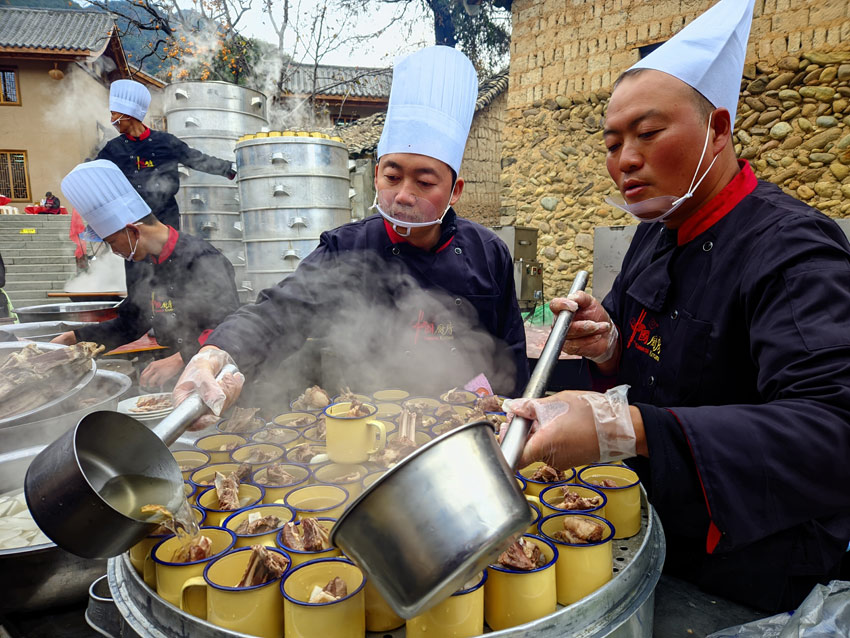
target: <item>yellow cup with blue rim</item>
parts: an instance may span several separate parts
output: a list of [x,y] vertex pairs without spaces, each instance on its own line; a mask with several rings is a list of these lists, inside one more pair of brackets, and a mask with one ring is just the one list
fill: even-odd
[[374,392],[372,396],[375,402],[397,402],[406,399],[410,396],[408,391],[398,389],[385,389]]
[[[558,547],[559,555],[556,567],[558,602],[563,605],[569,605],[597,590],[611,580],[613,572],[613,554],[612,541],[615,530],[609,521],[593,514],[568,513],[566,514],[554,514],[544,518],[539,525],[540,534]],[[563,521],[564,517],[581,517],[602,524],[605,528],[601,541],[574,544],[554,539],[554,533],[564,529]]]
[[369,474],[368,470],[364,465],[358,464],[346,464],[328,463],[315,468],[313,471],[313,479],[316,484],[335,485],[344,488],[348,493],[348,498],[345,504],[347,506],[362,493],[362,480]]
[[216,464],[211,464],[200,467],[191,473],[188,480],[196,487],[196,498],[214,484],[215,474],[220,473],[226,477],[231,473],[238,470],[240,464],[236,463],[220,463]]
[[[173,535],[169,531],[161,534],[152,534],[146,537],[137,543],[128,550],[128,554],[130,561],[136,572],[142,575],[147,585],[153,589],[156,589],[156,575],[155,564],[151,557],[151,552],[154,546],[162,540]],[[199,526],[204,524],[205,520],[205,513],[200,507],[194,506],[191,508],[196,521]]]
[[177,462],[184,479],[189,479],[192,474],[197,470],[210,463],[210,455],[200,450],[187,450],[176,450],[171,453]]
[[321,485],[317,484],[297,488],[288,493],[283,502],[295,511],[297,520],[310,517],[315,518],[320,517],[339,518],[349,500],[348,491],[342,487],[330,485]]
[[333,462],[347,464],[361,463],[368,460],[369,455],[382,450],[386,444],[386,430],[384,424],[375,418],[377,409],[373,404],[364,403],[362,407],[368,411],[368,415],[361,417],[352,417],[346,416],[350,409],[352,402],[345,401],[328,406],[324,411],[326,426],[326,443],[328,455]]
[[251,466],[253,471],[281,462],[284,456],[285,448],[280,446],[269,443],[260,443],[252,442],[237,448],[233,450],[230,454],[232,462],[241,464],[247,463]]
[[[540,505],[543,516],[562,513],[573,513],[578,512],[597,515],[605,519],[605,508],[607,501],[607,496],[600,490],[589,485],[576,483],[568,483],[552,486],[541,491],[539,497]],[[563,490],[568,490],[577,494],[583,498],[598,498],[599,504],[584,510],[567,510],[558,506],[564,501]]]
[[201,534],[209,538],[211,542],[211,555],[205,559],[184,563],[174,563],[172,559],[176,551],[181,547],[182,539],[175,536],[168,537],[160,541],[150,552],[155,565],[156,593],[166,601],[178,607],[180,606],[183,584],[191,578],[201,576],[206,565],[213,559],[230,551],[236,543],[236,536],[232,531],[218,527],[205,527],[200,528]]
[[297,411],[280,414],[273,420],[274,424],[284,427],[289,427],[298,430],[302,430],[315,424],[317,418],[316,414],[312,412]]
[[571,467],[563,471],[564,475],[564,479],[556,482],[545,482],[537,480],[531,478],[537,470],[545,465],[545,463],[537,461],[519,470],[516,474],[526,481],[525,494],[538,497],[542,490],[555,485],[571,482],[574,477],[574,472]]
[[[301,564],[319,559],[338,557],[342,555],[338,548],[331,546],[325,550],[313,551],[298,550],[287,546],[284,540],[282,529],[277,535],[276,540],[277,546],[287,552],[291,559],[293,568]],[[318,517],[314,519],[329,532],[338,519],[323,517]],[[301,525],[301,521],[297,521],[294,523],[297,527]]]
[[488,571],[484,570],[474,583],[468,583],[469,586],[454,593],[450,597],[423,613],[408,620],[406,624],[406,638],[468,638],[483,634],[484,612],[484,587],[488,577]]
[[219,498],[214,486],[208,489],[199,495],[198,500],[198,505],[206,512],[206,524],[214,526],[221,526],[225,518],[226,518],[235,512],[260,503],[264,494],[263,488],[249,483],[243,483],[238,487],[239,508],[235,510],[224,510],[219,508]]
[[[640,479],[635,471],[625,466],[610,464],[601,464],[585,467],[579,473],[579,481],[602,492],[606,497],[605,517],[615,528],[615,539],[625,539],[633,536],[640,532],[641,526],[641,508]],[[614,487],[602,485],[601,481],[607,481],[615,483]]]
[[195,442],[195,447],[202,451],[206,452],[210,458],[210,463],[226,463],[231,461],[230,455],[232,451],[238,447],[247,444],[247,439],[243,436],[238,434],[224,433],[219,433],[198,438]]
[[[247,547],[255,545],[262,545],[275,548],[277,534],[285,524],[295,519],[295,512],[287,506],[282,504],[259,504],[239,511],[232,514],[225,519],[222,526],[237,534],[236,548]],[[268,516],[276,516],[281,522],[271,530],[265,532],[250,534],[241,534],[236,531],[245,521],[258,514],[261,519]]]
[[293,477],[292,481],[283,485],[278,485],[268,477],[268,466],[257,470],[252,476],[252,483],[260,485],[264,488],[265,492],[262,503],[271,504],[277,501],[283,501],[288,493],[299,487],[307,485],[311,475],[310,469],[302,465],[290,463],[277,464],[289,474]]
[[[200,577],[194,577],[184,582],[181,592],[180,609],[222,628],[263,638],[282,638],[284,634],[283,601],[280,590],[280,577],[252,586],[238,586],[250,560],[251,548],[247,547],[232,551],[209,562]],[[281,554],[289,563],[289,557],[281,549],[273,548],[269,550]]]
[[558,549],[548,540],[536,535],[524,534],[523,538],[537,545],[546,561],[541,567],[528,571],[520,571],[498,564],[491,564],[488,568],[488,577],[484,587],[484,618],[490,628],[497,631],[533,621],[554,612],[557,607],[557,591],[555,565],[558,558]]
[[[281,584],[281,590],[284,596],[284,625],[286,638],[362,638],[365,634],[365,596],[364,592],[365,578],[360,569],[347,559],[339,558],[317,560],[302,564],[290,570],[285,576]],[[323,603],[308,603],[310,596],[315,586],[323,588],[336,577],[341,578],[346,584],[348,594],[337,601]]]

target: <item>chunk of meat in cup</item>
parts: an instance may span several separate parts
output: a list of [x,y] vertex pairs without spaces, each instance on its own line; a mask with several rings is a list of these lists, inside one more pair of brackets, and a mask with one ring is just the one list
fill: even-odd
[[525,538],[521,537],[500,555],[497,562],[502,565],[509,568],[520,571],[529,571],[537,568],[545,564],[546,559],[536,544]]
[[334,602],[348,595],[346,582],[339,577],[335,577],[323,588],[316,584],[312,591],[308,602],[313,604]]
[[351,401],[347,415],[346,416],[350,418],[357,418],[369,416],[371,412],[363,403],[355,399]]
[[285,470],[281,464],[275,464],[267,467],[263,476],[259,476],[256,482],[266,485],[280,486],[289,485],[295,482],[296,478],[291,474]]
[[238,527],[234,530],[237,535],[250,535],[270,532],[278,528],[281,523],[281,519],[274,515],[270,515],[263,517],[261,513],[257,512],[251,512],[246,519],[242,521]]
[[331,401],[327,392],[317,385],[315,385],[306,389],[291,405],[294,410],[317,410],[322,409],[330,405]]
[[174,553],[171,558],[171,562],[176,563],[188,563],[206,559],[212,555],[212,541],[208,536],[200,535],[191,538],[189,542],[179,547]]
[[306,518],[301,521],[300,526],[293,522],[288,523],[283,527],[282,534],[282,539],[285,546],[298,551],[314,552],[323,551],[330,548],[329,533],[327,529],[314,519],[310,518]]
[[566,510],[590,510],[599,507],[602,502],[602,498],[597,495],[587,497],[583,497],[566,486],[563,490],[563,494],[564,500],[556,507]]
[[218,510],[232,511],[240,508],[239,491],[239,482],[236,478],[234,472],[225,477],[221,472],[216,472],[214,483],[218,499]]
[[322,453],[308,444],[304,444],[294,447],[289,453],[289,459],[298,464],[309,464],[314,457]]
[[602,540],[605,528],[602,524],[596,521],[578,516],[565,516],[563,521],[564,529],[557,531],[552,535],[555,539],[572,544],[583,544],[597,542]]
[[564,472],[548,465],[542,465],[541,467],[537,468],[530,478],[532,481],[552,483],[566,480]]
[[254,545],[251,549],[251,555],[245,571],[237,587],[256,586],[276,579],[283,575],[289,565],[289,561],[284,556],[261,545]]

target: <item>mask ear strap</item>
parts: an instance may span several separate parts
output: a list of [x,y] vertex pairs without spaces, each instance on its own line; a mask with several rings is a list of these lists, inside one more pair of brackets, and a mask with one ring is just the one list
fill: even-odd
[[715,156],[707,170],[703,174],[697,182],[698,171],[706,152],[710,135],[712,114],[710,114],[708,124],[705,141],[699,161],[690,186],[684,198],[685,199],[690,198],[693,194],[693,193],[699,186],[714,164],[718,156]]

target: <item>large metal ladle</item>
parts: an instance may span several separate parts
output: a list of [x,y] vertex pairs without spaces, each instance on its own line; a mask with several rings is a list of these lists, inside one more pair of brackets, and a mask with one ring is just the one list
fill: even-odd
[[[411,618],[451,595],[495,559],[531,523],[530,508],[513,475],[531,427],[526,419],[515,417],[511,422],[501,448],[488,422],[470,423],[447,433],[422,447],[386,473],[359,497],[342,515],[331,532],[331,542],[356,561],[396,613],[405,618]],[[530,399],[542,396],[558,358],[573,316],[573,312],[562,312],[556,320],[523,396]],[[586,288],[588,272],[580,271],[571,287],[571,294]]]
[[[182,476],[177,463],[168,448],[191,423],[209,411],[196,392],[180,404],[152,430],[128,415],[110,411],[93,412],[83,417],[78,424],[40,452],[29,466],[25,479],[25,494],[29,510],[41,530],[60,547],[78,556],[89,558],[106,558],[120,554],[149,534],[156,525],[125,515],[99,494],[106,484],[117,477],[140,476],[160,482],[168,481],[164,493],[175,497],[158,504],[167,505],[173,502],[183,490]],[[230,364],[222,370],[217,379],[238,370]],[[137,495],[128,493],[123,496],[131,503]],[[146,503],[132,503],[133,511]]]

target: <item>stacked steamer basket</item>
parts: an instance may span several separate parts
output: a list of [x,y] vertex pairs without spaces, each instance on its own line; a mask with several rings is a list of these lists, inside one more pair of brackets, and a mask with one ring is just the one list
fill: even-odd
[[245,252],[247,263],[247,279],[255,291],[273,286],[294,271],[302,259],[317,247],[321,233],[350,221],[348,151],[342,140],[320,133],[284,131],[242,136],[236,146],[237,176],[241,206]]
[[[223,82],[181,82],[168,85],[165,89],[165,111],[169,131],[191,147],[218,158],[233,161],[236,142],[242,135],[260,130],[268,125],[266,96],[258,91]],[[243,284],[245,277],[245,266],[238,190],[235,182],[223,177],[209,174],[186,167],[181,167],[181,184],[177,197],[183,230],[208,240],[230,260],[236,272],[236,283],[243,301],[253,301],[253,295]]]

